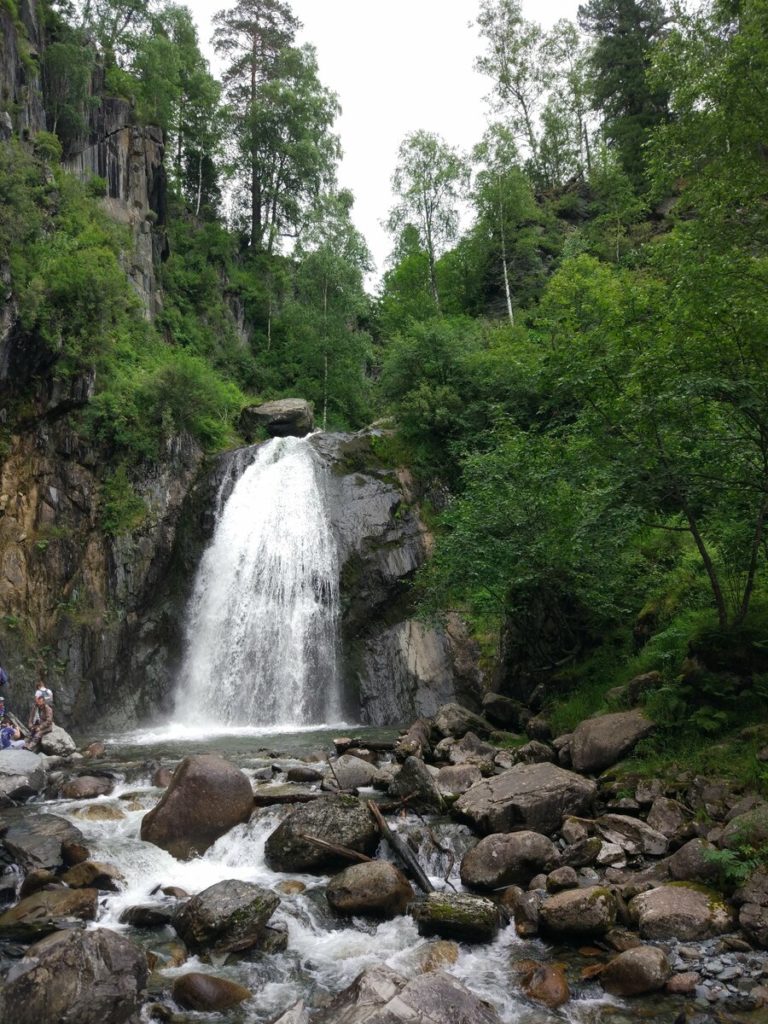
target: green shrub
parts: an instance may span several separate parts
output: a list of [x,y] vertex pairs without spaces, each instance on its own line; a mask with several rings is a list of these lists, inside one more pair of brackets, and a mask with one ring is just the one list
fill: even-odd
[[116,536],[137,528],[144,520],[147,514],[147,507],[143,500],[135,491],[128,477],[125,466],[121,466],[105,480],[102,486],[100,516],[102,527],[105,533],[111,536]]
[[46,131],[38,131],[34,137],[34,153],[42,160],[49,163],[56,163],[60,162],[62,155],[62,144],[57,135]]
[[108,183],[106,179],[98,175],[92,175],[86,184],[86,190],[88,195],[95,198],[100,198],[107,195]]

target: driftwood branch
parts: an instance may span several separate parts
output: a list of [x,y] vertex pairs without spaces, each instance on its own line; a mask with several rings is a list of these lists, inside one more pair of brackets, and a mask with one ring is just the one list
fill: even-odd
[[382,815],[378,806],[374,801],[368,800],[367,806],[375,819],[383,837],[407,869],[420,888],[426,893],[434,892],[434,888],[419,863],[415,855],[401,837],[391,829]]
[[335,854],[340,857],[361,863],[369,862],[373,859],[365,854],[347,847],[332,843],[304,833],[297,833],[299,838],[321,849]]

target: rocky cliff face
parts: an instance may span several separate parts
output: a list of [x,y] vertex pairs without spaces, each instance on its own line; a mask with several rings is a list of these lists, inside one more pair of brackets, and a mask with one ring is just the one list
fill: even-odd
[[[163,138],[159,128],[136,126],[130,103],[123,98],[104,96],[103,68],[97,67],[93,75],[87,127],[83,137],[70,145],[63,166],[81,180],[86,182],[97,176],[106,182],[106,194],[102,201],[109,216],[129,228],[134,249],[126,259],[126,272],[140,299],[148,317],[155,316],[162,304],[162,295],[157,282],[157,265],[169,254],[164,227],[166,216],[166,181],[163,163]],[[32,0],[20,0],[16,18],[5,5],[0,7],[0,142],[15,132],[21,139],[32,139],[37,132],[47,129],[40,69],[45,43],[37,4]],[[12,310],[7,295],[0,314],[0,330],[8,331]],[[0,253],[0,274],[8,274],[3,267]]]
[[[142,303],[148,317],[154,317],[162,305],[162,294],[157,281],[157,266],[168,256],[168,246],[164,228],[166,220],[166,179],[163,161],[164,149],[162,133],[159,128],[134,125],[130,103],[121,98],[104,97],[91,113],[88,134],[72,146],[63,166],[85,183],[96,176],[106,181],[106,194],[102,202],[108,214],[130,231],[133,244],[132,251],[126,259],[126,272]],[[91,88],[98,95],[102,87],[98,68]]]
[[[329,469],[326,479],[333,527],[341,560],[342,658],[348,716],[372,724],[400,723],[416,714],[431,714],[443,703],[457,699],[471,705],[478,704],[483,686],[477,651],[460,618],[451,615],[445,623],[426,624],[414,619],[408,583],[427,555],[431,539],[421,519],[408,474],[386,467],[374,450],[381,432],[365,430],[356,434],[315,434],[310,441]],[[138,671],[132,683],[136,708],[162,713],[170,710],[182,651],[185,608],[200,557],[214,530],[216,518],[237,481],[253,459],[257,445],[223,454],[212,468],[201,472],[188,494],[178,520],[173,551],[162,578],[143,609],[138,634],[142,649],[131,654]],[[118,720],[110,707],[112,721],[125,721],[121,714]]]
[[0,6],[0,138],[8,138],[14,130],[24,139],[45,128],[46,123],[43,105],[39,65],[43,42],[36,3],[32,0],[19,0],[17,17],[4,5]]
[[11,705],[23,711],[38,672],[44,670],[56,696],[57,715],[66,723],[82,725],[102,716],[126,722],[152,712],[147,691],[135,682],[150,676],[149,666],[157,654],[154,637],[147,644],[144,612],[167,569],[181,508],[201,461],[200,451],[182,438],[172,445],[162,466],[144,478],[140,490],[148,511],[143,523],[135,531],[115,539],[105,536],[98,520],[101,490],[95,455],[61,420],[14,437],[0,476],[0,651],[11,676]]
[[409,584],[428,554],[432,539],[420,516],[417,496],[409,472],[385,466],[375,451],[383,433],[373,430],[351,435],[320,434],[312,441],[331,467],[330,484],[333,520],[341,556],[342,635],[346,682],[359,707],[360,719],[371,724],[398,723],[418,715],[432,715],[441,704],[457,699],[472,705],[479,702],[483,686],[477,652],[460,618],[451,615],[444,623],[426,623],[415,619]]

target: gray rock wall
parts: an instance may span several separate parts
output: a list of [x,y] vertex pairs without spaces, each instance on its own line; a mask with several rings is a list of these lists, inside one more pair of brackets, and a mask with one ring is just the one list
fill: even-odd
[[22,137],[27,137],[47,127],[43,107],[39,65],[43,42],[36,3],[32,0],[21,0],[18,4],[18,22],[4,4],[0,9],[0,127],[3,131],[14,130]]

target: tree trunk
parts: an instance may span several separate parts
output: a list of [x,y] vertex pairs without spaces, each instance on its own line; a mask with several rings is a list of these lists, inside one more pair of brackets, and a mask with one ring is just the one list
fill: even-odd
[[502,261],[503,275],[507,308],[510,324],[514,326],[514,314],[511,299],[508,271],[505,234],[503,219],[502,208],[500,203],[499,208],[499,221],[502,251]]
[[718,574],[699,529],[696,519],[685,501],[681,501],[681,506],[688,522],[689,528],[705,567],[713,594],[718,615],[719,626],[723,629],[728,628],[728,617],[727,606]]
[[199,216],[201,204],[202,190],[202,164],[203,154],[201,149],[198,155],[198,169],[197,192],[196,200],[195,215]]
[[761,502],[754,530],[746,583],[738,612],[734,619],[734,624],[739,626],[744,620],[748,612],[753,590],[764,529],[765,519],[768,512],[768,495],[765,495]]

